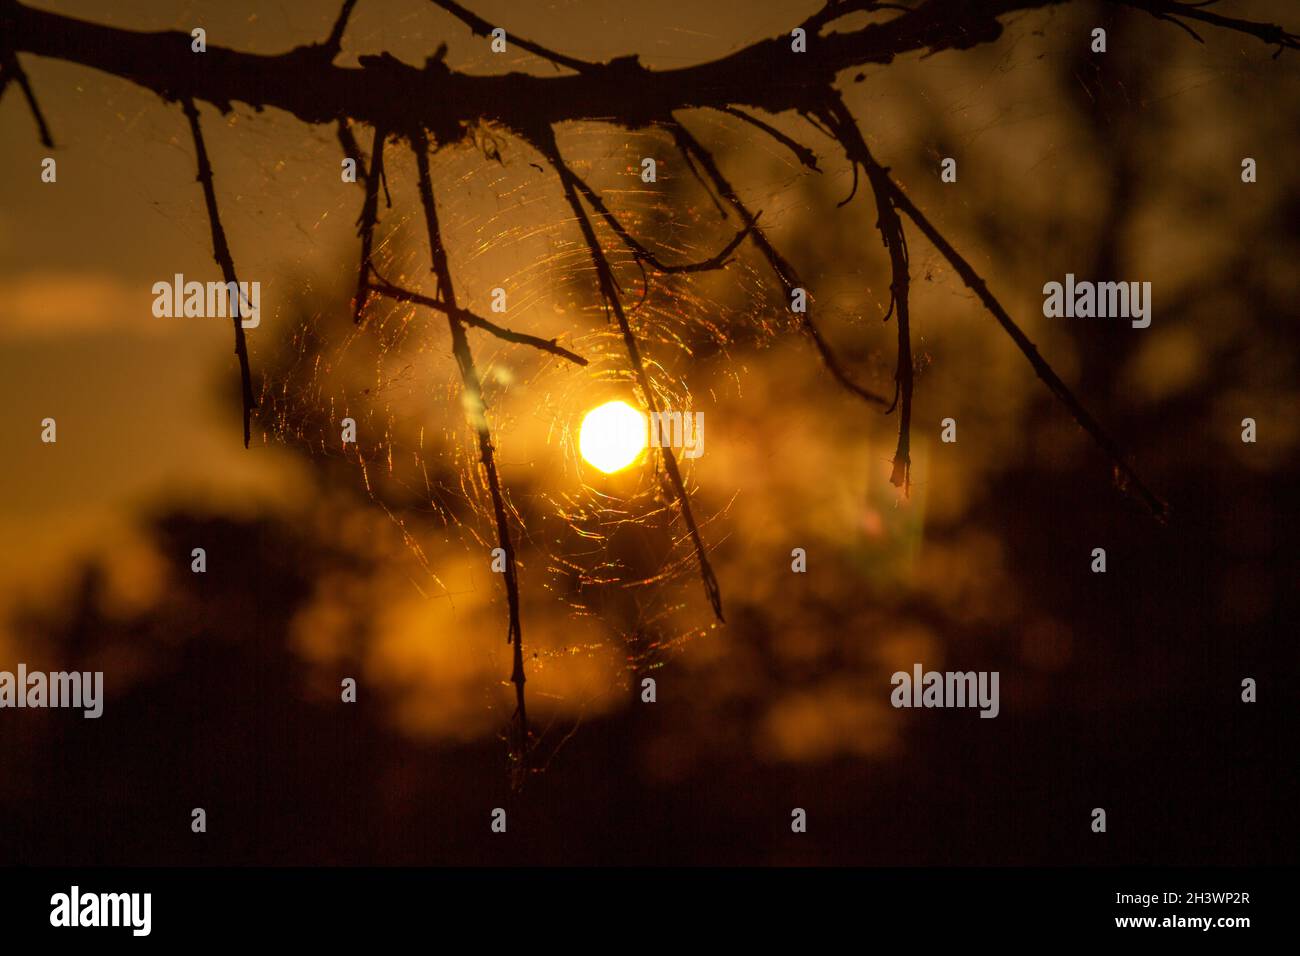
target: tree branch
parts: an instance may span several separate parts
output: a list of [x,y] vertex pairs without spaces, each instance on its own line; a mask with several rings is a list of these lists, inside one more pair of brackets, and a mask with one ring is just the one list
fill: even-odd
[[504,341],[527,346],[555,355],[580,366],[586,366],[590,363],[586,358],[558,345],[555,339],[545,339],[525,333],[517,332],[494,323],[466,309],[396,286],[380,275],[378,269],[372,265],[370,271],[372,277],[369,286],[369,290],[392,299],[431,308],[445,315],[453,316],[468,326],[481,329]]
[[[553,159],[562,178],[568,177],[589,203],[633,254],[664,274],[679,274],[715,270],[725,265],[729,257],[754,227],[753,223],[746,225],[717,253],[707,259],[693,263],[671,264],[664,263],[652,252],[635,238],[628,231],[608,209],[600,196],[584,181],[569,169],[558,155]],[[761,213],[754,215],[755,222]]]
[[361,240],[360,262],[357,289],[352,305],[354,322],[359,324],[368,296],[370,275],[372,268],[370,261],[373,241],[373,234],[378,218],[378,194],[380,181],[383,177],[384,143],[387,133],[384,127],[375,127],[371,163],[365,180],[365,197],[358,221],[358,234]]
[[803,166],[817,172],[821,172],[817,162],[817,158],[813,150],[772,126],[765,121],[741,110],[727,106],[713,107],[719,111],[742,120],[760,130],[793,153]]
[[[793,267],[780,253],[757,224],[757,218],[740,199],[716,163],[712,155],[679,121],[673,120],[670,124],[670,129],[683,153],[694,156],[718,191],[748,227],[753,240],[769,263],[782,286],[787,300],[794,288],[803,286]],[[826,368],[843,387],[863,400],[874,404],[889,405],[885,398],[856,383],[844,369],[808,313],[801,314],[802,326],[814,344]]]
[[[817,55],[791,55],[788,34],[760,41],[717,60],[673,70],[647,70],[632,56],[589,65],[531,44],[533,51],[580,72],[544,78],[524,74],[468,75],[449,70],[437,57],[420,69],[389,57],[381,71],[372,57],[358,69],[323,62],[316,44],[269,56],[210,46],[202,56],[191,53],[188,34],[175,31],[149,33],[110,27],[36,9],[9,0],[12,49],[83,64],[123,78],[171,99],[188,97],[228,111],[236,100],[258,109],[275,106],[310,124],[330,122],[341,116],[391,129],[405,128],[414,120],[433,133],[438,144],[462,137],[467,128],[487,120],[500,123],[518,132],[567,120],[615,118],[627,127],[644,126],[682,108],[749,106],[772,113],[807,108],[811,94],[829,88],[839,71],[868,64],[883,64],[910,52],[964,49],[996,39],[1002,32],[1001,18],[1014,12],[1056,5],[1067,0],[925,0],[906,13],[850,31],[817,35],[818,14],[806,20]],[[1225,17],[1168,0],[1112,0],[1137,9],[1207,22],[1292,49],[1297,37],[1278,26]],[[468,23],[473,14],[447,1],[441,5]],[[828,4],[827,12],[846,9]]]
[[901,402],[896,453],[892,464],[891,483],[908,491],[910,487],[910,427],[914,370],[910,339],[909,289],[910,285],[909,258],[904,230],[894,203],[888,171],[875,162],[852,115],[837,94],[829,100],[823,119],[842,144],[851,163],[864,166],[874,194],[878,212],[877,225],[891,262],[891,312],[897,312],[898,345],[895,404]]
[[1168,504],[1148,488],[1128,461],[1128,457],[1113,439],[1108,435],[1039,353],[1035,345],[1031,342],[989,290],[986,283],[957,251],[939,232],[891,179],[888,186],[894,205],[911,219],[932,244],[950,263],[966,285],[973,291],[1022,352],[1049,389],[1067,408],[1078,424],[1089,434],[1110,460],[1120,488],[1131,488],[1158,521],[1165,522],[1168,514]]
[[1276,44],[1278,48],[1273,57],[1279,56],[1283,49],[1300,49],[1300,35],[1288,31],[1279,25],[1264,23],[1229,17],[1204,9],[1205,3],[1189,3],[1176,0],[1114,0],[1119,3],[1150,14],[1157,19],[1171,22],[1181,27],[1199,42],[1203,42],[1197,33],[1178,19],[1183,18],[1195,20],[1218,27],[1252,36],[1269,45]]
[[236,305],[232,310],[235,338],[235,350],[240,366],[244,447],[249,448],[251,411],[258,406],[252,393],[250,364],[242,320],[242,299],[233,261],[221,221],[215,193],[213,171],[202,134],[198,112],[193,100],[187,98],[182,101],[183,110],[189,122],[197,158],[197,180],[202,184],[212,235],[214,258],[222,270],[224,280],[237,290],[233,300]]
[[[642,359],[639,346],[621,302],[612,271],[596,237],[594,229],[577,193],[576,178],[564,164],[551,129],[547,127],[535,132],[532,140],[547,157],[557,172],[566,199],[575,216],[595,266],[602,295],[614,314],[623,337],[626,350],[648,411],[652,417],[659,413],[656,395]],[[724,622],[720,589],[692,511],[688,494],[672,449],[664,445],[660,450],[669,482],[677,500],[696,554],[705,590],[717,619]]]
[[367,187],[368,177],[365,160],[361,153],[359,145],[356,140],[347,117],[340,117],[337,121],[337,136],[345,158],[355,159],[360,176],[357,183],[364,191]]
[[323,45],[323,49],[327,52],[331,61],[338,55],[341,50],[342,39],[350,16],[358,0],[344,0],[342,7],[329,36]]
[[[595,64],[567,56],[550,50],[536,43],[512,34],[508,33],[508,42],[555,64],[581,73],[599,68],[599,64]],[[489,37],[494,26],[453,0],[430,0],[436,5],[468,25],[474,35]]]
[[[508,41],[572,73],[558,76],[464,74],[445,65],[445,45],[417,68],[386,53],[359,56],[359,68],[335,65],[356,0],[344,0],[327,40],[268,56],[212,46],[195,55],[187,33],[129,31],[0,0],[0,94],[12,81],[21,86],[45,147],[54,143],[17,53],[77,63],[126,80],[182,104],[193,136],[217,262],[227,282],[238,282],[219,212],[196,102],[206,102],[227,113],[237,101],[258,110],[273,106],[310,125],[334,122],[344,155],[356,158],[365,196],[357,224],[361,250],[353,319],[360,322],[370,292],[440,311],[446,317],[492,505],[498,541],[507,558],[505,576],[516,705],[511,743],[516,785],[524,780],[530,758],[517,560],[478,373],[466,330],[470,326],[584,366],[587,360],[550,340],[506,329],[457,306],[429,170],[430,137],[438,147],[463,139],[482,124],[498,124],[537,145],[553,164],[596,269],[602,298],[618,323],[636,380],[650,412],[658,413],[657,400],[611,266],[600,245],[582,197],[632,253],[644,277],[646,263],[666,274],[721,268],[745,237],[752,238],[788,295],[803,283],[726,179],[711,153],[674,117],[677,110],[711,107],[738,118],[791,151],[803,166],[817,170],[816,153],[745,109],[777,114],[792,109],[839,141],[852,163],[855,194],[861,168],[875,193],[878,226],[891,263],[891,306],[886,318],[899,313],[895,403],[853,382],[807,312],[800,319],[828,371],[843,387],[867,402],[901,410],[892,482],[908,487],[912,388],[908,251],[901,215],[907,217],[944,256],[1027,358],[1037,374],[1109,458],[1119,482],[1132,490],[1161,521],[1168,506],[1143,483],[1119,448],[1060,379],[967,262],[922,214],[874,157],[834,86],[840,72],[914,53],[967,49],[999,38],[1006,16],[1070,0],[919,0],[912,6],[868,0],[831,0],[802,22],[811,48],[808,55],[792,55],[788,33],[760,41],[712,61],[675,69],[649,70],[633,55],[590,63],[512,35]],[[591,187],[565,166],[554,138],[555,124],[578,120],[608,121],[628,130],[666,123],[685,161],[725,220],[725,201],[740,219],[741,229],[719,253],[701,262],[667,265],[628,231]],[[394,130],[408,139],[414,151],[437,296],[426,296],[388,283],[371,263],[381,184],[386,191],[384,140]],[[1109,0],[1169,22],[1201,40],[1189,23],[1208,24],[1285,49],[1300,49],[1300,37],[1278,25],[1224,16],[1183,0]],[[661,448],[668,483],[678,502],[715,616],[723,620],[721,595],[674,453]],[[235,315],[235,350],[240,362],[244,444],[249,446],[251,410],[256,407],[244,329]],[[430,0],[481,36],[489,36],[493,26],[454,0]],[[350,124],[365,123],[374,129],[373,155],[364,163]],[[893,14],[855,29],[832,30],[849,12]]]
[[48,148],[54,148],[52,137],[48,126],[27,76],[12,49],[5,46],[0,52],[0,96],[11,80],[17,82],[24,96],[37,127],[39,138],[42,145]]
[[438,298],[445,306],[454,352],[460,371],[472,423],[477,431],[481,463],[485,473],[492,503],[499,545],[505,554],[505,582],[509,613],[507,642],[513,646],[512,682],[515,686],[516,706],[512,747],[514,784],[521,786],[528,770],[529,750],[529,735],[524,688],[526,680],[523,661],[521,617],[516,555],[511,536],[504,499],[497,471],[481,383],[455,297],[447,254],[441,236],[428,163],[428,142],[422,130],[414,130],[410,138],[417,165],[418,186],[429,235],[432,269],[437,280]]

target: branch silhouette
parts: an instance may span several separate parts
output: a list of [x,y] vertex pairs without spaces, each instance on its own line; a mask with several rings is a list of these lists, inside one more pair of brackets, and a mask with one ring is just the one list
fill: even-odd
[[[1034,370],[1109,459],[1121,484],[1135,493],[1158,519],[1168,507],[1139,477],[1127,456],[1058,376],[968,263],[909,198],[874,155],[835,86],[843,70],[888,63],[905,54],[967,49],[998,39],[1006,17],[1019,12],[1061,5],[1071,0],[919,0],[913,3],[833,0],[795,26],[805,31],[810,53],[791,57],[788,34],[765,39],[708,62],[667,70],[649,70],[635,55],[588,62],[510,34],[507,41],[553,65],[560,75],[471,75],[447,67],[444,45],[417,67],[384,53],[358,56],[358,67],[336,65],[356,0],[344,0],[327,39],[271,56],[212,46],[195,55],[186,32],[135,32],[46,11],[12,0],[0,0],[0,94],[16,83],[26,99],[44,146],[53,146],[49,128],[19,59],[19,53],[74,63],[122,78],[181,105],[190,127],[213,240],[213,254],[227,282],[235,281],[235,266],[222,226],[197,104],[205,102],[225,114],[238,102],[259,110],[275,107],[310,125],[334,124],[343,155],[356,159],[364,196],[358,220],[359,264],[352,318],[361,324],[373,294],[436,310],[446,317],[492,506],[499,546],[503,549],[516,704],[511,750],[518,783],[529,766],[518,564],[477,369],[466,332],[470,326],[584,366],[587,360],[550,340],[503,328],[458,306],[438,218],[428,154],[471,136],[483,124],[493,124],[531,144],[550,160],[595,267],[603,301],[619,326],[630,365],[650,412],[658,411],[655,391],[610,265],[583,200],[637,259],[664,274],[722,269],[739,246],[750,239],[773,271],[787,298],[804,284],[734,189],[712,153],[678,118],[678,112],[707,107],[732,115],[792,152],[804,167],[819,169],[814,150],[747,111],[798,114],[839,144],[853,167],[855,195],[861,169],[876,200],[877,224],[891,264],[889,317],[897,315],[898,351],[893,401],[857,383],[805,310],[799,321],[833,379],[859,399],[900,415],[891,481],[906,489],[910,481],[910,424],[913,384],[906,219],[942,254],[1029,361]],[[553,136],[556,123],[592,119],[626,129],[665,128],[724,220],[734,214],[740,227],[715,255],[696,263],[667,264],[618,220],[597,192],[566,166]],[[432,297],[397,286],[380,275],[372,261],[388,137],[406,140],[414,155],[437,293]],[[1182,0],[1109,0],[1179,27],[1201,41],[1190,23],[1230,31],[1277,47],[1276,55],[1300,45],[1298,36],[1279,25],[1229,17]],[[672,448],[662,448],[664,469],[697,556],[705,591],[716,616],[722,620],[722,598]],[[237,316],[234,345],[240,362],[245,447],[249,444],[253,398],[247,344]],[[495,26],[454,0],[430,1],[479,36],[490,36]],[[374,131],[370,158],[363,157],[352,128],[359,123]],[[833,30],[849,14],[867,14],[870,22],[853,29]]]
[[[653,419],[660,411],[656,394],[640,353],[640,348],[623,307],[612,270],[596,236],[594,229],[578,195],[579,180],[564,163],[552,130],[548,127],[534,132],[533,141],[550,160],[559,177],[565,198],[573,212],[588,248],[597,273],[602,296],[616,319],[646,407]],[[719,621],[724,621],[720,588],[691,508],[689,496],[672,448],[665,445],[659,449],[671,490],[677,499],[682,517],[695,550],[704,587],[715,615]],[[745,235],[743,231],[733,245]]]
[[910,277],[908,249],[902,224],[897,211],[887,171],[874,160],[851,113],[837,94],[832,96],[824,109],[823,120],[842,144],[855,170],[859,164],[865,168],[876,202],[878,214],[877,225],[891,262],[891,307],[884,320],[895,312],[898,341],[895,397],[887,412],[899,408],[898,440],[891,475],[891,483],[906,490],[910,487],[910,430],[914,367],[910,338],[910,314],[909,299]]
[[436,277],[438,299],[444,304],[455,357],[460,370],[469,414],[478,436],[481,464],[487,479],[499,543],[505,557],[504,579],[507,595],[509,620],[507,642],[513,646],[512,682],[517,693],[512,740],[513,777],[516,787],[521,786],[528,769],[529,737],[524,687],[526,680],[523,661],[521,616],[516,557],[499,478],[481,383],[455,296],[447,253],[442,240],[428,161],[429,144],[422,130],[412,130],[411,146],[416,158],[419,191],[428,231],[432,269]]
[[250,423],[252,410],[257,407],[252,389],[250,363],[242,320],[242,299],[232,256],[220,218],[215,192],[213,170],[208,156],[197,109],[192,99],[183,100],[183,108],[189,124],[196,151],[197,165],[197,179],[202,185],[212,233],[214,257],[222,270],[223,278],[236,291],[232,299],[232,309],[235,340],[235,351],[240,365],[243,441],[246,448],[250,445]]
[[[365,177],[365,197],[358,221],[358,234],[361,242],[357,289],[352,305],[354,322],[360,323],[369,291],[369,282],[372,268],[371,259],[374,230],[378,220],[378,195],[380,181],[383,177],[384,140],[387,134],[386,128],[380,126],[375,128],[370,165]],[[340,126],[340,131],[346,127]]]
[[[712,154],[680,122],[672,120],[670,128],[683,154],[698,162],[713,187],[732,207],[747,227],[755,243],[782,285],[787,300],[795,288],[803,286],[793,267],[775,247],[757,223],[757,215],[751,212],[739,197],[717,164]],[[803,328],[813,342],[827,369],[842,386],[865,401],[883,405],[889,404],[885,398],[856,383],[848,373],[822,336],[807,311],[800,314]]]
[[39,140],[44,147],[53,148],[54,144],[50,130],[29,81],[11,47],[3,46],[0,50],[0,96],[3,96],[4,91],[10,82],[17,82],[22,91],[37,127]]
[[[363,57],[359,68],[336,66],[321,54],[327,44],[310,44],[276,55],[251,54],[210,45],[202,56],[191,53],[189,35],[178,31],[142,32],[101,25],[3,0],[8,48],[88,66],[127,79],[170,100],[188,97],[228,110],[235,101],[257,108],[277,107],[312,125],[344,118],[397,130],[418,121],[440,146],[462,139],[468,126],[492,120],[519,133],[536,125],[583,119],[611,120],[629,126],[643,126],[689,107],[752,107],[774,113],[809,109],[843,69],[885,63],[905,54],[970,48],[1000,37],[1003,17],[1016,12],[1059,5],[1069,0],[924,0],[912,7],[858,2],[831,2],[800,25],[816,43],[816,56],[790,57],[788,35],[760,41],[714,61],[670,70],[648,70],[634,55],[582,66],[578,73],[544,78],[525,74],[471,75],[451,70],[437,57],[416,68],[389,56]],[[1161,19],[1193,19],[1293,50],[1300,44],[1300,37],[1276,25],[1227,17],[1172,0],[1110,0],[1116,5],[1141,10]],[[845,32],[818,33],[850,12],[896,12],[893,18]],[[439,2],[444,9],[465,11],[458,4]],[[538,53],[554,61],[558,54]]]
[[466,325],[484,330],[496,337],[517,344],[529,346],[560,357],[580,366],[586,366],[590,363],[582,356],[558,345],[554,339],[545,339],[525,333],[517,332],[499,325],[468,310],[397,286],[385,279],[372,264],[369,270],[371,277],[368,286],[368,290],[401,302],[425,306],[455,317]]

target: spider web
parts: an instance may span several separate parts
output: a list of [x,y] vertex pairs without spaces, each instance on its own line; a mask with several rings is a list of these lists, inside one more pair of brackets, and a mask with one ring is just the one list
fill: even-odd
[[[526,593],[541,587],[572,616],[590,618],[626,645],[629,670],[654,666],[663,650],[707,630],[712,615],[702,605],[696,556],[654,449],[624,473],[604,477],[580,459],[576,435],[585,411],[615,397],[645,408],[621,335],[600,295],[595,268],[550,164],[526,144],[495,130],[481,128],[431,157],[435,197],[459,303],[514,330],[551,338],[589,360],[586,367],[470,331]],[[353,326],[347,305],[336,293],[303,313],[279,366],[268,373],[260,414],[275,436],[333,470],[344,464],[368,499],[388,513],[429,580],[417,586],[431,594],[449,593],[430,556],[438,549],[461,547],[469,560],[487,563],[496,542],[493,512],[443,315],[424,307],[371,297],[361,326]],[[692,392],[693,375],[740,390],[739,350],[762,347],[797,327],[765,264],[742,244],[720,271],[664,274],[641,262],[595,214],[591,215],[643,356],[659,408],[690,414],[711,401]],[[617,219],[663,262],[707,260],[741,228],[694,175],[665,130],[630,131],[584,122],[560,129],[558,143],[568,167],[598,192]],[[390,139],[385,152],[386,180],[373,260],[382,279],[425,295],[436,295],[409,147]],[[712,548],[725,538],[727,507],[736,489],[705,488],[698,461],[680,461],[705,540]],[[771,155],[776,189],[765,224],[793,205],[803,172],[790,158]],[[737,120],[711,119],[708,136],[748,139]],[[523,628],[530,657],[569,654],[568,647],[530,647],[527,593]],[[357,445],[342,444],[339,423],[348,416],[357,422]],[[642,157],[657,158],[656,182],[642,182]],[[495,289],[505,290],[506,311],[491,311]],[[340,267],[340,291],[348,285],[350,263]],[[505,621],[504,589],[494,595]]]

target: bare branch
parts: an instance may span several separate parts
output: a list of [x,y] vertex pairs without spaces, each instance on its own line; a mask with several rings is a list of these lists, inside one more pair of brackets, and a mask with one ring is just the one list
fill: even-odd
[[370,290],[395,300],[428,307],[448,316],[453,316],[468,326],[484,330],[498,338],[516,344],[525,345],[555,355],[580,366],[587,366],[590,362],[582,356],[558,345],[555,339],[547,339],[515,331],[496,324],[468,310],[451,305],[439,299],[432,298],[394,285],[380,275],[378,269],[372,265],[370,270],[372,278],[369,285]]
[[[575,178],[564,165],[552,132],[548,127],[536,132],[533,139],[555,168],[566,199],[575,216],[595,266],[602,295],[617,320],[629,358],[648,411],[654,417],[659,411],[656,395],[640,354],[640,349],[623,307],[613,274],[575,187]],[[718,621],[724,621],[720,589],[692,511],[688,494],[672,449],[665,446],[660,448],[666,473],[695,550],[705,590]]]
[[694,177],[719,213],[720,218],[726,219],[728,215],[720,199],[716,194],[714,186],[706,179],[697,166],[689,150],[685,149],[680,139],[676,139],[675,144],[680,155]]
[[1052,393],[1067,407],[1078,424],[1089,434],[1110,460],[1119,485],[1124,488],[1131,487],[1157,520],[1164,522],[1168,514],[1168,504],[1149,489],[1129,463],[1128,457],[1113,439],[1108,435],[1039,353],[1037,349],[988,289],[985,282],[947,240],[939,232],[891,179],[889,185],[894,205],[911,219],[932,244],[947,260],[1016,344]]
[[[1054,5],[1065,0],[925,0],[909,11],[859,29],[816,36],[817,56],[790,56],[788,33],[761,41],[716,60],[677,69],[649,70],[631,56],[593,65],[530,44],[524,48],[578,71],[576,75],[541,77],[515,72],[502,75],[468,75],[451,70],[436,56],[421,69],[391,57],[365,58],[360,69],[325,63],[307,47],[269,56],[208,46],[202,70],[195,70],[188,35],[177,31],[150,33],[114,28],[32,8],[9,0],[12,50],[80,63],[124,78],[173,100],[187,96],[228,110],[236,100],[257,108],[275,106],[310,124],[332,122],[342,114],[361,122],[398,130],[417,120],[441,145],[482,121],[494,121],[519,132],[568,120],[616,118],[626,126],[643,126],[679,109],[710,106],[751,106],[771,113],[803,109],[833,84],[839,71],[868,64],[884,64],[911,52],[965,49],[999,38],[1002,18],[1014,12]],[[1169,0],[1111,0],[1118,5],[1207,22],[1284,47],[1295,47],[1296,37],[1279,26],[1225,17]],[[434,0],[464,22],[487,28],[487,23],[450,0]]]
[[1173,22],[1188,32],[1199,42],[1203,42],[1199,36],[1178,18],[1192,19],[1235,32],[1252,36],[1269,45],[1275,44],[1279,47],[1275,57],[1284,49],[1300,49],[1300,35],[1288,31],[1279,25],[1252,21],[1226,16],[1204,9],[1205,4],[1180,2],[1176,0],[1113,0],[1121,5],[1128,6],[1148,13],[1157,19]]
[[432,269],[436,277],[439,300],[447,306],[447,318],[456,359],[460,370],[471,420],[477,431],[481,463],[485,473],[492,503],[499,545],[505,554],[505,582],[509,613],[507,642],[513,646],[512,682],[515,686],[516,706],[512,747],[515,787],[521,786],[528,770],[529,752],[529,735],[525,696],[525,682],[517,559],[511,536],[504,499],[498,475],[481,383],[455,298],[448,259],[441,236],[428,163],[428,142],[422,130],[415,129],[410,137],[417,165],[419,191],[428,229]]
[[754,227],[752,223],[745,226],[717,253],[707,259],[695,263],[672,264],[664,263],[651,251],[633,237],[609,210],[598,193],[564,164],[562,158],[557,155],[553,160],[562,179],[568,178],[586,198],[588,202],[636,257],[648,263],[662,273],[675,274],[715,270],[725,265],[728,258],[746,237]]
[[[595,64],[552,51],[536,43],[509,33],[509,42],[523,49],[556,64],[580,73],[599,68],[599,64]],[[494,26],[453,0],[430,0],[436,5],[454,16],[470,27],[472,33],[484,37],[489,37]]]
[[837,94],[828,104],[824,120],[842,144],[851,163],[864,166],[875,197],[878,212],[877,225],[891,262],[891,313],[897,312],[898,345],[895,404],[900,404],[898,439],[890,482],[906,491],[910,489],[910,427],[914,369],[910,340],[909,288],[910,284],[909,260],[905,234],[893,200],[889,173],[874,160],[852,115]]
[[355,159],[360,176],[357,182],[358,186],[364,190],[366,189],[368,176],[366,169],[365,159],[356,140],[347,117],[340,117],[337,122],[337,136],[345,158]]
[[[225,281],[239,290],[234,264],[221,221],[215,193],[213,171],[202,134],[198,112],[193,100],[187,98],[182,101],[183,110],[189,122],[197,158],[197,179],[202,185],[212,234],[214,258],[222,270]],[[249,447],[251,430],[250,425],[251,413],[257,404],[252,392],[250,364],[242,320],[242,293],[237,291],[231,302],[236,303],[232,309],[235,338],[235,350],[240,366],[244,447]]]
[[818,165],[816,155],[811,149],[757,117],[738,109],[728,106],[714,106],[717,110],[748,123],[759,129],[795,154],[796,158],[806,167],[817,172],[821,171]]
[[[122,30],[12,3],[12,49],[95,67],[174,99],[204,100],[225,111],[237,100],[254,108],[277,107],[312,125],[342,117],[398,130],[416,119],[442,143],[483,120],[499,122],[520,133],[535,125],[574,120],[611,120],[642,126],[681,108],[753,106],[771,113],[810,108],[844,68],[887,63],[906,53],[970,48],[999,38],[1005,14],[1054,5],[1064,0],[928,0],[906,13],[853,30],[817,37],[817,56],[790,56],[788,34],[760,41],[719,59],[671,70],[648,70],[633,57],[620,57],[605,64],[587,64],[530,43],[526,48],[579,73],[545,78],[526,74],[470,75],[454,72],[438,59],[421,69],[390,57],[384,70],[346,68],[322,62],[316,47],[300,47],[273,57],[208,46],[203,69],[195,69],[187,34]],[[1169,0],[1112,0],[1128,7],[1208,22],[1283,47],[1295,47],[1296,37],[1278,26],[1224,17]],[[487,23],[450,0],[433,0],[462,21],[486,28]],[[311,82],[304,82],[304,69],[311,69]]]
[[384,127],[375,127],[371,163],[365,182],[365,197],[358,221],[358,234],[361,239],[361,248],[357,291],[353,301],[353,321],[360,324],[369,288],[369,280],[372,268],[370,261],[373,241],[373,232],[378,219],[378,195],[380,180],[384,177],[383,164],[384,141],[387,134]]
[[[717,165],[712,155],[680,122],[673,120],[669,126],[682,152],[695,157],[721,195],[728,201],[744,223],[750,228],[750,235],[774,271],[788,299],[794,288],[802,285],[793,267],[780,253],[757,224],[757,218],[743,203]],[[844,369],[808,313],[804,311],[801,315],[802,325],[817,349],[827,369],[842,386],[865,401],[886,406],[889,401],[855,382]]]
[[328,52],[331,60],[339,54],[344,33],[350,16],[358,0],[344,0],[342,7],[329,36],[323,45],[324,49]]
[[30,111],[37,126],[40,141],[46,148],[54,148],[52,137],[47,123],[26,74],[12,49],[6,47],[0,54],[0,96],[11,80],[17,82],[24,95]]

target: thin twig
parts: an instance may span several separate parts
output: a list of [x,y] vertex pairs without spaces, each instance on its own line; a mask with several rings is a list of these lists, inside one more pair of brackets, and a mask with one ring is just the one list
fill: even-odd
[[[731,205],[743,222],[750,227],[750,235],[772,268],[782,286],[787,299],[795,288],[803,286],[793,267],[775,247],[757,224],[757,217],[748,209],[719,168],[712,155],[679,121],[673,120],[669,126],[680,148],[699,162],[718,191]],[[807,311],[801,314],[801,323],[827,368],[840,385],[866,402],[888,406],[888,400],[855,382],[845,370]]]
[[1203,42],[1197,33],[1175,18],[1192,19],[1232,31],[1253,36],[1267,44],[1277,44],[1279,53],[1283,48],[1300,49],[1300,34],[1293,33],[1276,24],[1261,23],[1227,16],[1203,9],[1204,3],[1187,3],[1176,0],[1111,0],[1117,3],[1149,13],[1157,19],[1173,22],[1188,32],[1199,42]]
[[337,136],[345,158],[352,158],[357,164],[358,177],[357,185],[365,191],[367,187],[368,176],[364,157],[356,140],[347,117],[340,117],[337,122]]
[[492,441],[480,379],[456,301],[448,259],[441,235],[428,162],[428,143],[424,130],[414,129],[410,138],[417,165],[419,191],[428,230],[432,268],[437,281],[438,299],[447,306],[446,312],[455,356],[459,367],[471,420],[477,432],[481,463],[485,473],[492,503],[499,545],[506,556],[504,574],[509,613],[507,642],[513,646],[512,682],[515,686],[516,706],[512,747],[515,787],[521,786],[528,770],[529,756],[529,736],[525,695],[525,682],[517,559],[510,532],[505,503],[497,471]]
[[633,254],[664,274],[677,274],[716,270],[724,266],[728,258],[754,228],[754,223],[747,224],[716,254],[704,260],[690,263],[672,264],[665,263],[635,238],[609,210],[598,193],[564,164],[558,155],[555,160],[558,164],[557,171],[561,177],[570,179],[588,202]]
[[[640,353],[639,345],[625,313],[612,271],[575,187],[575,178],[564,166],[552,131],[547,128],[535,134],[534,140],[556,169],[566,200],[574,214],[590,253],[597,275],[602,296],[613,313],[621,331],[628,356],[648,410],[654,420],[659,411],[657,399]],[[724,622],[720,589],[692,511],[688,494],[672,449],[664,445],[660,450],[667,476],[695,550],[705,590],[717,619]]]
[[[525,50],[556,64],[581,73],[597,68],[599,65],[564,55],[548,49],[534,42],[508,33],[509,42]],[[436,5],[457,18],[470,27],[472,34],[488,37],[494,28],[492,24],[472,12],[453,0],[430,0]]]
[[703,175],[697,166],[689,150],[685,149],[680,140],[675,140],[675,144],[679,153],[693,176],[717,210],[721,219],[727,219],[727,212],[720,199],[716,194],[715,189]]
[[1037,349],[988,289],[987,285],[974,269],[940,233],[891,179],[889,185],[895,207],[911,219],[932,244],[949,262],[964,282],[977,296],[1022,352],[1049,389],[1067,408],[1078,424],[1089,434],[1110,460],[1119,485],[1124,488],[1131,487],[1157,520],[1165,522],[1169,510],[1166,502],[1149,489],[1129,463],[1128,457],[1114,440],[1108,435],[1039,353]]
[[371,161],[365,184],[365,197],[358,221],[358,231],[361,241],[360,262],[357,289],[353,304],[353,321],[359,324],[368,294],[374,229],[378,219],[378,194],[380,181],[383,177],[383,153],[386,130],[381,126],[375,128]]
[[372,264],[370,270],[372,276],[369,286],[371,291],[395,300],[427,307],[458,319],[466,325],[483,330],[504,341],[527,346],[555,355],[580,366],[586,366],[590,363],[586,358],[558,345],[555,339],[547,339],[515,331],[499,325],[466,309],[451,305],[439,299],[430,297],[396,286],[381,276],[378,269]]
[[215,193],[213,172],[202,133],[198,111],[192,98],[185,98],[182,102],[183,110],[189,122],[197,158],[197,180],[202,184],[212,235],[214,258],[222,270],[224,280],[235,288],[233,319],[235,338],[235,351],[240,365],[243,431],[244,446],[249,448],[251,431],[251,413],[257,404],[252,392],[250,363],[242,320],[243,309],[239,305],[242,301],[234,264],[221,221]]
[[339,54],[343,37],[352,11],[358,0],[344,0],[342,7],[329,36],[323,45],[324,49],[328,52],[331,60]]
[[839,96],[831,96],[823,119],[842,144],[851,163],[864,167],[877,204],[877,226],[891,261],[891,313],[896,312],[898,341],[895,402],[899,407],[898,440],[890,478],[892,485],[910,490],[910,429],[914,369],[910,338],[909,288],[910,284],[909,259],[905,233],[894,202],[888,172],[874,160],[853,117]]
[[803,165],[814,171],[820,172],[816,155],[813,150],[762,120],[744,111],[728,106],[713,107],[721,112],[740,119],[754,126],[790,150]]
[[27,102],[30,111],[37,126],[41,144],[47,148],[55,148],[50,130],[25,72],[22,68],[15,53],[10,49],[6,48],[0,58],[0,66],[3,70],[3,84],[0,84],[0,94],[11,79],[17,82]]

